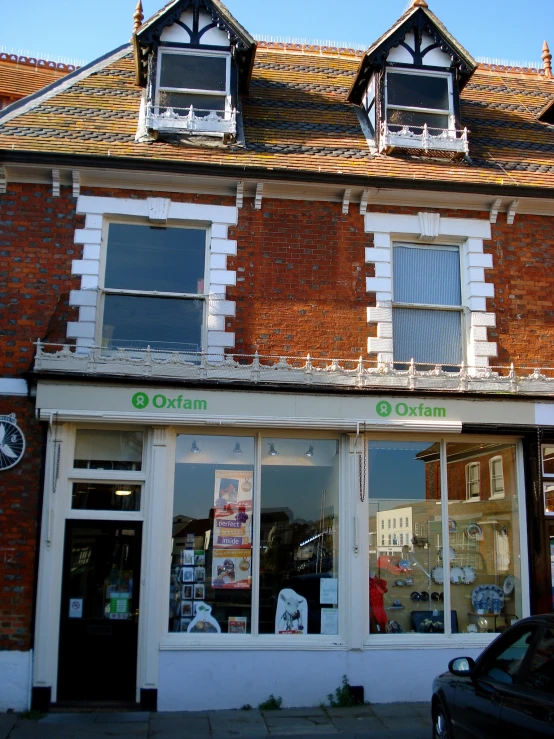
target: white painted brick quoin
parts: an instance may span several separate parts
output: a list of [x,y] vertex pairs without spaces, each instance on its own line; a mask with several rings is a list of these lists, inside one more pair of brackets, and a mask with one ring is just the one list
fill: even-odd
[[79,307],[79,321],[67,323],[67,338],[76,339],[78,347],[91,347],[100,342],[100,332],[96,322],[98,301],[100,296],[100,264],[102,248],[102,229],[105,217],[114,216],[130,216],[145,222],[163,222],[170,220],[185,222],[204,223],[209,228],[208,261],[205,288],[207,296],[206,325],[207,345],[204,349],[211,354],[211,359],[223,357],[225,348],[234,348],[235,338],[234,333],[225,331],[225,316],[235,316],[235,303],[226,299],[226,288],[236,284],[236,272],[227,268],[227,255],[236,255],[236,241],[228,239],[228,226],[237,224],[238,212],[236,207],[173,202],[165,198],[147,198],[143,200],[89,196],[79,196],[77,200],[77,213],[85,216],[85,228],[75,230],[74,243],[83,246],[83,258],[73,260],[72,274],[81,277],[81,288],[70,292],[70,305]]
[[392,279],[392,240],[419,242],[424,241],[439,245],[443,236],[446,243],[459,243],[463,266],[462,281],[463,306],[469,312],[465,342],[467,364],[470,372],[489,367],[489,359],[497,355],[497,344],[488,340],[487,329],[496,325],[495,314],[486,312],[486,298],[494,297],[494,285],[485,281],[485,270],[493,267],[492,255],[483,253],[483,240],[491,238],[490,222],[475,219],[445,218],[433,213],[420,213],[416,216],[375,213],[367,213],[365,217],[365,232],[374,234],[374,248],[365,248],[365,262],[375,265],[375,277],[366,278],[366,290],[376,294],[376,307],[367,308],[367,322],[377,324],[377,338],[368,337],[368,353],[378,353],[378,362],[393,362]]

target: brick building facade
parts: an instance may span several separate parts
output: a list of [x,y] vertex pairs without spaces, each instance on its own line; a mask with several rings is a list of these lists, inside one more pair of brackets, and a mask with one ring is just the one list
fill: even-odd
[[[1,364],[0,577],[2,592],[0,640],[0,709],[95,699],[132,701],[161,709],[214,705],[200,683],[185,689],[181,675],[201,674],[216,687],[230,684],[230,668],[217,661],[227,648],[239,656],[241,688],[226,691],[221,708],[260,702],[272,689],[290,704],[318,703],[347,671],[372,702],[398,700],[398,677],[414,669],[413,654],[431,645],[423,679],[402,686],[405,699],[425,700],[429,680],[461,645],[473,654],[516,618],[551,607],[550,519],[539,490],[549,488],[553,385],[550,263],[553,257],[551,126],[540,119],[554,99],[550,70],[497,69],[477,64],[420,1],[364,54],[347,49],[296,48],[255,42],[217,0],[174,0],[147,22],[138,15],[132,42],[0,113]],[[374,577],[383,577],[405,613],[377,617],[370,585]],[[421,630],[431,594],[440,606],[444,633],[430,635]],[[477,586],[503,601],[487,605],[489,620],[482,629],[475,619]],[[317,679],[294,692],[286,676],[304,660]],[[127,665],[116,683],[100,677],[105,658]],[[405,83],[407,77],[428,103],[397,101]],[[77,654],[88,666],[81,686],[68,679]],[[177,86],[169,62],[185,66],[192,83]],[[214,68],[199,88],[194,55]],[[422,57],[413,69],[401,50],[406,44]],[[27,443],[20,457],[10,445],[20,429]],[[275,675],[256,681],[268,659],[275,661]],[[420,82],[436,75],[434,93]],[[401,527],[389,511],[403,511]],[[444,608],[456,615],[445,625]]]

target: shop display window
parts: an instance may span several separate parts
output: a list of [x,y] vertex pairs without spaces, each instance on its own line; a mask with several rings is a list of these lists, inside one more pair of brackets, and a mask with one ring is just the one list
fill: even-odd
[[143,441],[143,433],[139,431],[107,430],[96,430],[80,429],[76,431],[74,462],[74,468],[83,469],[129,471],[140,471],[142,467]]
[[542,464],[543,474],[546,476],[554,476],[554,446],[546,445],[542,447]]
[[[522,616],[518,505],[516,483],[516,448],[513,443],[493,442],[446,443],[436,442],[369,441],[368,454],[369,499],[370,633],[468,633],[501,632]],[[384,521],[392,521],[393,529],[387,543],[376,536]],[[468,495],[468,482],[480,481],[480,496]],[[490,476],[475,477],[474,470],[490,469]],[[448,513],[443,516],[442,505],[448,501]],[[449,613],[450,626],[445,630],[445,615]],[[408,525],[401,528],[393,526],[398,521]]]
[[554,483],[543,483],[544,497],[545,514],[552,516],[554,515]]
[[107,483],[90,480],[82,482],[73,482],[71,507],[75,510],[135,511],[140,511],[141,493],[141,486],[136,484],[122,483]]
[[339,466],[338,441],[333,439],[298,439],[266,437],[261,440],[261,510],[260,533],[259,622],[259,633],[265,634],[338,635],[338,580]]
[[[516,482],[516,451],[514,443],[450,443],[446,444],[448,500],[450,527],[449,540],[451,555],[450,569],[451,603],[458,615],[459,630],[464,633],[497,632],[502,631],[522,616],[518,505]],[[480,463],[484,469],[490,469],[490,476],[481,480],[483,489],[480,500],[466,501],[464,471],[467,465]]]
[[195,634],[228,633],[240,634],[251,633],[252,599],[252,555],[254,480],[254,438],[242,437],[178,434],[176,441],[176,449],[173,506],[173,537],[169,601],[169,631]]
[[[369,570],[370,634],[393,634],[415,632],[428,634],[444,632],[444,577],[442,515],[440,477],[428,464],[429,455],[435,455],[438,445],[427,441],[370,441],[368,452],[369,494]],[[387,544],[378,543],[376,533],[385,519],[389,528],[393,528]]]

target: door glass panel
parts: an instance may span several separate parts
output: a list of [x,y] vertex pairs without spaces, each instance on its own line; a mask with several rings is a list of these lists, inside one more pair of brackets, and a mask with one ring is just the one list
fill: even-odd
[[91,510],[134,511],[140,511],[141,489],[140,485],[124,483],[103,483],[95,481],[73,482],[72,497],[72,509]]
[[[450,527],[449,540],[453,556],[451,562],[451,592],[452,608],[457,611],[461,631],[471,633],[503,631],[522,616],[518,502],[516,486],[516,452],[514,444],[506,443],[447,443],[448,500]],[[499,495],[497,471],[501,462],[503,493]]]
[[76,431],[74,462],[74,468],[110,470],[138,471],[142,469],[143,432],[135,431],[83,430]]
[[[370,441],[368,462],[369,484],[369,571],[370,633],[382,633],[395,634],[412,632],[430,634],[444,632],[444,575],[442,517],[440,477],[439,444],[430,442]],[[457,632],[456,615],[454,611],[451,615],[452,632]]]
[[254,439],[250,437],[206,436],[179,434],[177,438],[173,507],[173,538],[169,606],[169,631],[195,634],[222,633],[251,633],[252,546],[252,511],[254,496]]
[[315,634],[338,635],[339,497],[339,466],[338,441],[334,439],[298,439],[265,437],[262,441],[260,564],[260,633],[306,635]]

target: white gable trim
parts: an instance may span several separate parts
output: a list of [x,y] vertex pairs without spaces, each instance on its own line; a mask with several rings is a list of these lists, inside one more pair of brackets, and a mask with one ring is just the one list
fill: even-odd
[[225,331],[225,317],[235,315],[235,302],[226,300],[226,288],[236,284],[236,271],[227,269],[227,255],[236,255],[236,242],[227,238],[228,225],[237,225],[238,211],[236,207],[173,202],[169,199],[158,198],[134,199],[87,196],[78,196],[76,213],[85,215],[85,228],[75,230],[74,242],[83,245],[83,258],[72,262],[72,274],[81,277],[81,289],[70,292],[70,304],[79,307],[79,321],[68,323],[67,337],[76,340],[77,346],[92,347],[97,333],[96,321],[100,279],[103,222],[106,216],[131,216],[159,222],[163,218],[172,220],[201,222],[209,226],[209,260],[206,278],[209,289],[207,300],[207,344],[204,348],[212,361],[217,357],[223,358],[225,348],[235,347],[235,333]]
[[370,213],[365,215],[365,232],[374,234],[374,248],[366,248],[365,261],[375,266],[375,276],[366,279],[366,291],[376,293],[376,307],[367,309],[367,323],[377,323],[377,338],[368,337],[368,353],[378,353],[378,362],[387,363],[393,362],[392,281],[392,244],[395,239],[407,239],[434,243],[443,238],[448,242],[457,242],[460,246],[463,267],[462,278],[463,305],[469,314],[467,324],[468,332],[465,344],[466,359],[470,372],[489,367],[489,358],[497,356],[497,344],[487,340],[487,328],[496,326],[495,313],[486,313],[486,298],[494,297],[494,285],[485,281],[484,270],[492,268],[492,256],[483,252],[483,240],[492,238],[490,221],[456,218],[443,218],[438,214],[421,212],[414,216],[383,213]]

